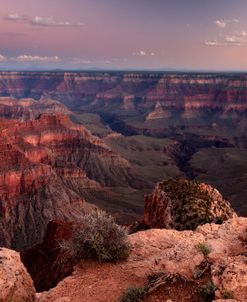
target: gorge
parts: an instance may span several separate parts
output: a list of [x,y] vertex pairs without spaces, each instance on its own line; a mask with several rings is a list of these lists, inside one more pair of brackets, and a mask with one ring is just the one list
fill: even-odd
[[[73,220],[76,216],[96,206],[111,212],[122,223],[131,223],[143,216],[143,200],[144,195],[150,193],[157,182],[173,178],[186,178],[208,183],[219,190],[239,214],[246,215],[247,161],[246,157],[247,139],[246,135],[247,123],[247,75],[240,73],[176,73],[154,72],[71,72],[55,71],[53,72],[0,72],[0,108],[1,168],[0,172],[1,218],[0,222],[3,230],[0,240],[3,245],[20,249],[38,243],[42,239],[46,225],[52,218]],[[30,226],[32,230],[28,237],[25,234]]]

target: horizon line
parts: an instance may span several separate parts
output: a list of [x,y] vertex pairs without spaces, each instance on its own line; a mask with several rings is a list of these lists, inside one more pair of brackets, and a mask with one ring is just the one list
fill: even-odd
[[0,73],[5,72],[92,72],[98,73],[107,72],[142,72],[169,73],[244,73],[242,74],[247,73],[247,69],[245,70],[224,70],[220,69],[216,70],[212,69],[161,69],[145,69],[131,68],[113,69],[115,68],[109,69],[94,68],[84,69],[76,69],[64,68],[36,69],[20,69],[16,68],[18,69],[0,69]]

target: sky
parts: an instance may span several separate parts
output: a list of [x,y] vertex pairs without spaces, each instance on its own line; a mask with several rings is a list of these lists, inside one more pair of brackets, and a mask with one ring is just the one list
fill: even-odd
[[81,69],[85,70],[94,69],[181,70],[226,70],[247,71],[247,0],[241,0],[41,0],[0,0],[0,69]]

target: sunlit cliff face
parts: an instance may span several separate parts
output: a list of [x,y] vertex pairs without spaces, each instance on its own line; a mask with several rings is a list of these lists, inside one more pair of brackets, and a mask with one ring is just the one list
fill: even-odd
[[247,5],[245,1],[220,0],[216,1],[210,0],[206,2],[191,0],[186,1],[178,0],[133,1],[95,0],[72,1],[60,0],[49,1],[27,0],[20,1],[16,0],[2,0],[0,16],[0,36],[1,40],[0,55],[0,68],[11,69],[43,69],[58,68],[81,69],[101,68],[106,69],[180,69],[247,70],[245,56],[246,52],[247,22],[245,16]]

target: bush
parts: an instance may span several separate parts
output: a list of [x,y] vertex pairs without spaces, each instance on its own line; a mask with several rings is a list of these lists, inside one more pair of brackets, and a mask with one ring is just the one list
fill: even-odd
[[204,256],[208,256],[210,254],[211,250],[209,246],[204,243],[198,243],[196,246],[197,250],[203,253]]
[[128,242],[128,234],[126,228],[123,227],[116,224],[114,218],[103,211],[96,210],[82,217],[82,219],[79,230],[75,232],[72,238],[68,241],[62,243],[61,245],[62,249],[66,251],[70,256],[80,259],[85,258],[97,258],[100,262],[105,261],[111,261],[122,260],[126,259],[129,255],[130,251],[130,246]]
[[199,293],[201,297],[204,302],[211,302],[215,297],[215,292],[217,288],[216,287],[211,280],[210,282],[209,282],[205,285],[201,286],[199,289]]
[[120,298],[119,302],[138,302],[143,299],[145,292],[145,290],[141,288],[131,287],[127,289]]

